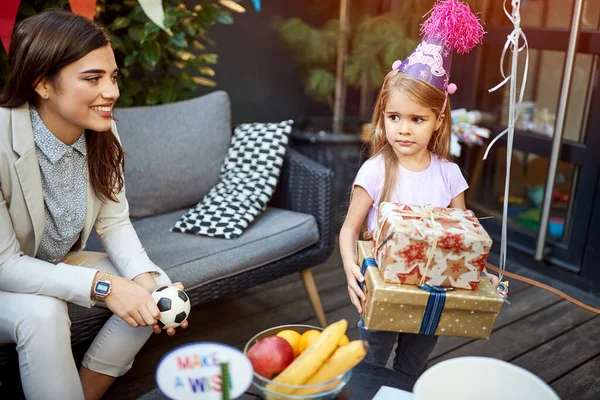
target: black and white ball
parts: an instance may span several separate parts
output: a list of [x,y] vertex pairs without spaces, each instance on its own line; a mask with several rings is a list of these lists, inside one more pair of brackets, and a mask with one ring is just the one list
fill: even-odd
[[185,292],[173,286],[161,286],[152,293],[152,297],[161,312],[158,324],[162,329],[175,328],[181,325],[189,316],[191,304],[189,298]]

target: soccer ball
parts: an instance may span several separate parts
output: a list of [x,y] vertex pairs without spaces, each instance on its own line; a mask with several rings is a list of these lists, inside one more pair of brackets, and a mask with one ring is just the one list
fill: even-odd
[[185,292],[173,286],[161,286],[152,293],[152,298],[156,303],[160,311],[160,317],[157,324],[163,329],[175,328],[181,325],[189,316],[191,304],[189,298]]

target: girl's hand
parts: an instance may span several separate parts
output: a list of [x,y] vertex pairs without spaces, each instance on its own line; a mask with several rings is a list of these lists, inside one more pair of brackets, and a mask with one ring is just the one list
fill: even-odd
[[486,271],[484,271],[485,276],[492,284],[496,290],[498,287],[500,282],[499,278],[495,275],[491,274]]
[[135,282],[119,276],[114,275],[111,282],[111,292],[105,299],[105,304],[111,311],[133,327],[144,326],[151,326],[155,325],[160,314],[159,309],[152,299],[151,295],[148,290],[141,285]]
[[359,266],[354,263],[348,265],[344,265],[344,271],[345,271],[348,284],[348,290],[350,299],[352,303],[357,309],[357,311],[362,315],[362,308],[361,304],[365,301],[365,295],[363,291],[359,286],[358,282],[364,282],[364,278],[362,274]]
[[[161,334],[163,330],[158,324],[154,324],[153,327],[153,332],[156,334]],[[167,335],[172,336],[176,333],[176,329],[174,328],[169,328],[167,330],[166,329]],[[172,284],[169,286],[174,286],[183,291],[184,289],[183,285],[179,282],[177,282]],[[180,328],[185,329],[188,327],[188,322],[186,319],[180,326]]]

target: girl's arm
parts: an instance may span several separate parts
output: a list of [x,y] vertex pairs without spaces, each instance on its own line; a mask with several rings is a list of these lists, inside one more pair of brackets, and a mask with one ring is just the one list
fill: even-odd
[[[451,202],[449,207],[452,208],[457,208],[466,209],[465,199],[464,196],[464,192],[455,197]],[[492,274],[489,274],[486,268],[484,266],[483,272],[485,275],[495,287],[498,287],[499,283],[499,281],[498,277]]]
[[339,239],[340,251],[345,272],[348,284],[348,291],[352,303],[357,309],[359,313],[362,313],[361,300],[364,301],[365,297],[363,292],[357,284],[364,281],[360,268],[357,264],[357,255],[356,251],[361,229],[363,225],[373,201],[367,191],[360,186],[356,186],[353,192],[348,212],[340,232]]
[[466,209],[465,199],[464,192],[462,192],[451,200],[451,202],[449,206],[449,208],[455,208]]

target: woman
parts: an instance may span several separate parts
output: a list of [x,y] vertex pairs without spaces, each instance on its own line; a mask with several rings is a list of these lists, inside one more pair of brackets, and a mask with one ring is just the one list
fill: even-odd
[[[158,284],[169,284],[170,280],[163,271],[149,260],[130,222],[123,182],[124,156],[112,118],[112,109],[119,96],[117,81],[118,70],[106,30],[88,20],[71,13],[53,11],[28,18],[15,27],[10,45],[9,80],[0,102],[0,302],[3,306],[0,316],[0,343],[16,342],[24,391],[28,399],[98,399],[104,394],[113,381],[131,368],[134,357],[153,332],[160,333],[157,321],[159,311],[149,292]],[[98,334],[87,352],[78,373],[72,356],[67,301],[88,308],[101,301],[114,313]],[[82,251],[93,226],[108,254]]]

